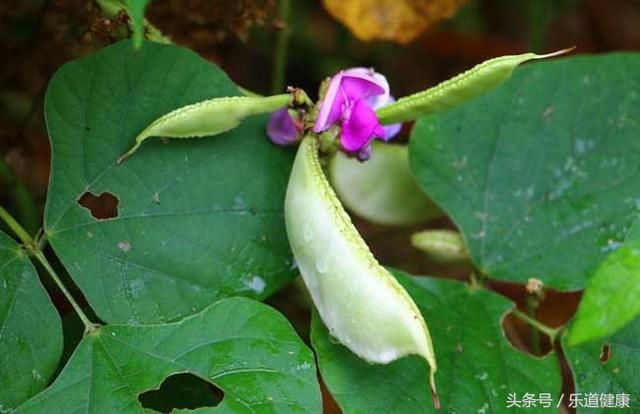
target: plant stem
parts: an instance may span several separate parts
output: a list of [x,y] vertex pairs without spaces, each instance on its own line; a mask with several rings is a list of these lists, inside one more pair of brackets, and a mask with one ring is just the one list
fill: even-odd
[[288,45],[291,32],[290,26],[291,0],[279,0],[279,13],[284,25],[277,37],[273,63],[272,86],[272,93],[275,94],[282,93],[285,87],[286,65]]
[[42,251],[36,251],[34,256],[47,272],[70,303],[81,320],[84,326],[84,334],[86,335],[97,329],[98,325],[90,321],[79,305],[65,286],[62,281],[58,276],[53,268],[47,260]]
[[84,326],[85,335],[95,330],[98,326],[89,320],[89,319],[70,293],[47,260],[40,248],[39,243],[35,241],[21,225],[0,205],[0,217],[16,235],[24,245],[32,256],[40,263],[47,272],[70,303],[80,318]]
[[520,319],[526,322],[531,326],[548,336],[551,340],[553,342],[559,333],[562,329],[562,327],[556,328],[552,328],[547,326],[523,312],[517,309],[514,309],[513,314]]
[[[530,344],[532,352],[537,355],[541,353],[541,347],[540,332],[537,328],[530,324]],[[530,317],[534,319],[536,318],[537,304],[538,306],[537,299],[531,295],[528,295],[526,299],[527,312]]]
[[34,240],[22,226],[0,205],[0,218],[4,221],[11,231],[13,231],[20,240],[27,248],[32,249],[35,245]]

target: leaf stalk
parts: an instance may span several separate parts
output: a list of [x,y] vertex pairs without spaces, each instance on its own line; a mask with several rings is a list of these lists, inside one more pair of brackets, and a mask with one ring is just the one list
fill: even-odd
[[73,297],[46,258],[41,249],[41,244],[40,240],[35,240],[29,234],[10,214],[7,210],[0,206],[0,219],[6,223],[10,230],[14,232],[15,234],[23,244],[31,256],[35,258],[43,267],[72,306],[84,325],[84,334],[86,335],[96,330],[100,326],[90,321],[90,320]]

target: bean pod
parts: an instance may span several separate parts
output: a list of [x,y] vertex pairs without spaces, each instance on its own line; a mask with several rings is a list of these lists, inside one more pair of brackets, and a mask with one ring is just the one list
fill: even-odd
[[379,109],[376,114],[382,124],[392,124],[414,120],[431,113],[449,109],[489,91],[493,89],[508,79],[518,65],[530,60],[546,58],[566,53],[574,49],[570,48],[543,55],[531,53],[503,56],[488,60],[452,78],[424,91],[401,98],[395,103]]
[[146,139],[151,137],[188,138],[211,136],[223,133],[237,127],[243,120],[249,116],[265,113],[269,113],[286,106],[292,101],[292,94],[283,94],[267,97],[248,96],[240,97],[228,97],[216,98],[181,107],[162,116],[153,122],[136,137],[134,146],[119,159],[118,164],[134,153]]
[[422,356],[431,367],[430,384],[434,397],[434,403],[438,405],[435,389],[434,375],[436,370],[435,356],[428,328],[417,306],[405,290],[384,267],[378,263],[355,228],[324,175],[318,153],[318,139],[314,136],[308,136],[301,142],[292,170],[285,200],[285,218],[288,238],[299,269],[321,318],[333,336],[358,356],[371,363],[385,364],[410,354]]
[[428,198],[424,194],[417,184],[409,166],[407,145],[390,144],[376,141],[373,145],[372,157],[364,163],[339,151],[330,161],[328,172],[330,181],[340,200],[350,211],[367,220],[378,224],[390,226],[405,226],[419,223],[443,216],[442,211]]

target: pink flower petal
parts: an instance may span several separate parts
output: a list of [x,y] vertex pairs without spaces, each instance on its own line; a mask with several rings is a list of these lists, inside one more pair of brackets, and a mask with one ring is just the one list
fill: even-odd
[[301,134],[287,108],[282,108],[272,113],[267,124],[267,134],[272,142],[278,145],[284,146],[293,144],[300,140]]
[[341,70],[331,80],[328,88],[321,104],[319,112],[314,125],[313,131],[317,133],[321,132],[327,129],[337,121],[341,114],[341,108],[344,98],[339,92],[340,85],[342,81],[343,73]]
[[375,137],[384,137],[384,130],[380,124],[373,110],[364,99],[358,99],[351,109],[349,118],[343,121],[340,138],[343,149],[348,152],[354,153],[358,152],[368,145]]
[[383,89],[383,93],[367,97],[368,103],[375,109],[383,105],[388,101],[390,94],[390,89],[389,84],[385,76],[376,72],[371,68],[356,67],[344,71],[344,74],[348,76],[358,76],[362,78],[365,78],[376,84]]

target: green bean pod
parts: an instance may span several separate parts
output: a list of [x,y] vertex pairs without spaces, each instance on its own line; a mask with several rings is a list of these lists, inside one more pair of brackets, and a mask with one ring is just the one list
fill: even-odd
[[431,113],[449,109],[489,91],[498,86],[509,78],[517,66],[529,60],[546,58],[566,53],[574,49],[570,48],[543,55],[531,53],[503,56],[485,61],[469,70],[458,75],[433,87],[418,93],[401,98],[393,104],[381,108],[376,112],[381,124],[392,124],[414,120]]
[[418,355],[426,359],[431,369],[429,382],[434,396],[434,403],[438,405],[435,389],[436,360],[428,328],[417,306],[405,290],[384,267],[378,263],[355,228],[325,177],[318,154],[318,139],[314,136],[308,136],[301,142],[292,170],[285,200],[285,220],[289,241],[300,272],[321,318],[333,336],[358,356],[371,363],[385,364],[407,355]]
[[347,209],[359,216],[374,223],[390,226],[405,226],[419,223],[443,216],[442,212],[420,189],[409,167],[408,152],[407,146],[374,141],[371,159],[363,163],[340,152],[331,158],[328,169],[329,179],[340,200]]
[[134,146],[118,159],[118,164],[133,154],[148,137],[186,138],[212,136],[228,131],[238,126],[246,117],[264,113],[269,113],[286,106],[292,101],[292,94],[282,94],[268,97],[249,96],[216,98],[181,107],[166,114],[155,120],[136,137]]
[[452,230],[438,229],[440,230],[427,230],[412,234],[411,241],[412,245],[426,254],[436,261],[442,263],[466,263],[470,261],[468,249],[464,240],[461,234]]

